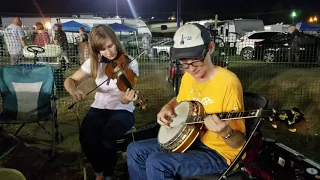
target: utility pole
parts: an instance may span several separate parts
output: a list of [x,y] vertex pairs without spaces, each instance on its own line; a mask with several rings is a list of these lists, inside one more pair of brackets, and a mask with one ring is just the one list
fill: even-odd
[[[176,60],[176,64],[175,79],[176,77],[175,83],[176,81],[175,86],[175,95],[177,96],[179,92],[180,82],[181,81],[180,74],[179,60],[177,58]],[[181,0],[177,0],[177,30],[180,26],[181,16]]]
[[118,0],[116,0],[116,16],[119,17],[118,10]]

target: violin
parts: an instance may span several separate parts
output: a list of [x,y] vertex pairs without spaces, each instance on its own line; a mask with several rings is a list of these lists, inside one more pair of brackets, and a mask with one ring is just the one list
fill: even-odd
[[[120,91],[125,92],[129,87],[130,91],[133,88],[137,81],[137,77],[136,75],[129,67],[130,60],[128,56],[124,54],[119,55],[115,60],[111,60],[111,61],[107,63],[105,70],[106,75],[111,79],[117,79],[117,86]],[[147,106],[148,105],[144,102],[147,100],[142,100],[139,95],[137,100],[140,107],[140,109],[145,110]]]
[[[127,55],[123,54],[119,54],[115,60],[109,60],[105,69],[105,72],[108,77],[108,78],[96,87],[86,94],[87,95],[88,95],[105,83],[111,79],[117,79],[117,86],[120,91],[125,92],[129,87],[130,91],[136,83],[137,81],[137,77],[135,73],[129,68],[130,60]],[[144,110],[147,108],[147,104],[145,102],[148,100],[143,100],[139,97],[142,95],[139,95],[137,100],[140,107],[140,109]],[[70,105],[68,108],[69,109],[73,108],[76,104],[80,102],[81,101],[79,101]],[[138,57],[146,52],[147,51],[142,52]]]

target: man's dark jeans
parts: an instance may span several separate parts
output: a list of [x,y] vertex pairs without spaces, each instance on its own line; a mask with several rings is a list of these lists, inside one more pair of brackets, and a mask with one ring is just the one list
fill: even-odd
[[178,177],[187,177],[199,175],[210,174],[214,174],[219,173],[226,169],[228,166],[224,158],[215,151],[209,148],[199,141],[194,142],[193,144],[186,152],[182,153],[162,152],[156,138],[147,140],[139,141],[130,143],[127,149],[127,161],[130,178],[130,180],[170,180],[175,179]]

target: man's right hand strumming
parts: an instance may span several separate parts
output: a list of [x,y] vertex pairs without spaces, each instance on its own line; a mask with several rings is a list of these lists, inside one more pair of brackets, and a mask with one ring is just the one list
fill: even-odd
[[165,105],[160,111],[157,115],[157,121],[159,124],[168,128],[170,128],[169,123],[170,125],[170,119],[175,117],[174,109],[170,106],[169,105]]

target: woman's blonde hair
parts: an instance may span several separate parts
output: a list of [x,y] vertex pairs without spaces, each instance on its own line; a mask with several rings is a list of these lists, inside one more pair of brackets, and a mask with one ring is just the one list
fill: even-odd
[[36,29],[37,30],[44,30],[44,27],[42,23],[41,22],[37,22],[35,23]]
[[97,77],[97,73],[99,65],[100,51],[104,50],[106,47],[105,48],[105,43],[107,39],[110,39],[116,47],[117,51],[117,53],[124,54],[125,54],[125,51],[120,42],[120,41],[113,30],[109,26],[105,25],[99,25],[94,27],[93,27],[90,32],[89,43],[90,63],[91,70],[91,74],[94,79]]

